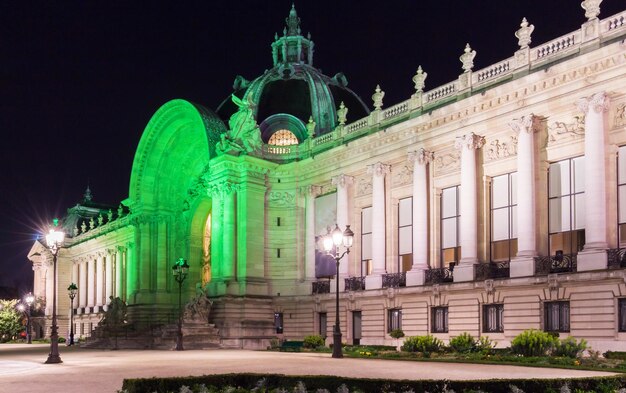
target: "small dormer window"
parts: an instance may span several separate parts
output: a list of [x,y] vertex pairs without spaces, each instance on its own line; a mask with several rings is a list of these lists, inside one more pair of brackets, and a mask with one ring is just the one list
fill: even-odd
[[269,145],[280,146],[296,145],[299,143],[297,138],[295,134],[290,131],[286,129],[281,129],[273,133],[268,142]]

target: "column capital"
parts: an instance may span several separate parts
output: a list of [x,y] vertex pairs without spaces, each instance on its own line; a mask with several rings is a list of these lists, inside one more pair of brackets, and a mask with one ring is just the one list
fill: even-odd
[[390,173],[390,165],[384,164],[380,162],[370,165],[367,166],[367,173],[372,175],[375,177],[386,177],[384,176]]
[[596,113],[608,112],[610,101],[609,97],[605,91],[601,91],[592,95],[588,97],[583,97],[579,99],[576,103],[578,109],[586,114],[591,109]]
[[354,177],[348,175],[342,174],[341,174],[331,178],[331,183],[337,187],[339,188],[339,187],[343,188],[353,184],[354,180]]
[[427,150],[423,148],[418,149],[420,150],[412,151],[408,152],[408,161],[412,163],[417,163],[421,165],[425,165],[431,163],[434,158],[434,152]]
[[306,196],[309,197],[314,198],[320,195],[322,191],[322,187],[318,185],[308,185],[310,186],[305,186],[301,188],[302,193]]
[[471,150],[475,150],[481,148],[485,143],[485,138],[472,132],[471,133],[456,138],[455,143],[455,148],[458,150],[462,150],[464,147]]
[[508,124],[515,133],[518,134],[522,132],[531,133],[537,132],[538,128],[538,120],[539,118],[532,113],[523,116],[520,118],[516,118],[509,122]]

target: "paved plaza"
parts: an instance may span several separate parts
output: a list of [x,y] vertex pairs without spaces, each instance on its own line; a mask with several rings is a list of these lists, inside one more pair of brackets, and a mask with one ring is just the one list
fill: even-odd
[[398,361],[367,359],[332,359],[330,354],[308,353],[287,353],[239,350],[213,350],[159,351],[121,350],[117,351],[84,349],[76,347],[60,347],[63,364],[44,365],[49,349],[48,345],[5,344],[0,346],[0,393],[22,392],[112,393],[120,389],[124,378],[163,376],[181,376],[241,372],[296,374],[301,375],[335,375],[357,377],[396,379],[464,379],[581,377],[614,375],[610,373],[560,369],[449,363]]

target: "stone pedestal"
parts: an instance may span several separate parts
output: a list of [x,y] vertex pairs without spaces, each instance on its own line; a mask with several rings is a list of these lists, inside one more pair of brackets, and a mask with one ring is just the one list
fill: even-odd
[[382,288],[382,275],[378,274],[373,274],[365,277],[365,288],[368,290],[374,289],[378,289]]
[[465,282],[474,280],[474,264],[465,264],[463,265],[459,265],[455,267],[453,272],[454,282]]
[[535,265],[533,257],[516,257],[511,260],[510,265],[510,278],[519,277],[526,277],[534,275]]
[[602,249],[597,250],[586,250],[582,251],[577,254],[577,271],[581,272],[582,271],[603,270],[607,268],[608,259],[606,250]]
[[423,270],[412,270],[406,272],[406,285],[407,287],[412,286],[419,286],[424,285],[425,279],[425,271]]

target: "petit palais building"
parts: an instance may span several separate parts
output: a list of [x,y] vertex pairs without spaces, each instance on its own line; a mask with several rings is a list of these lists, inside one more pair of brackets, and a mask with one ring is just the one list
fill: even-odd
[[[388,332],[400,328],[407,336],[431,334],[445,341],[464,332],[493,339],[502,347],[523,330],[533,328],[586,339],[594,350],[626,350],[626,12],[599,19],[600,0],[582,1],[581,28],[545,43],[531,43],[534,26],[525,19],[510,31],[520,41],[510,57],[482,69],[474,69],[475,50],[468,45],[459,54],[459,74],[443,85],[427,90],[427,70],[416,65],[413,94],[403,102],[387,105],[380,87],[364,100],[348,88],[345,74],[327,76],[313,65],[314,42],[302,33],[296,10],[291,8],[282,33],[275,36],[268,57],[271,67],[252,81],[237,75],[232,90],[215,111],[179,98],[163,104],[150,119],[136,149],[127,199],[112,207],[94,202],[90,192],[60,220],[67,237],[58,254],[57,277],[53,275],[53,256],[43,240],[35,242],[28,256],[34,268],[34,295],[46,299],[46,315],[40,322],[42,335],[50,334],[54,282],[56,278],[60,336],[68,337],[71,319],[76,337],[90,337],[88,344],[107,339],[97,327],[113,300],[128,305],[124,334],[119,339],[125,346],[142,348],[173,347],[180,289],[171,269],[182,256],[190,268],[182,289],[186,347],[265,348],[273,338],[298,340],[319,333],[331,344],[338,282],[340,324],[345,344],[397,344]],[[338,265],[324,250],[322,238],[337,226],[343,232],[348,224],[354,235],[353,245]],[[73,282],[79,287],[72,304],[66,289]],[[198,313],[202,297],[209,299]]]

